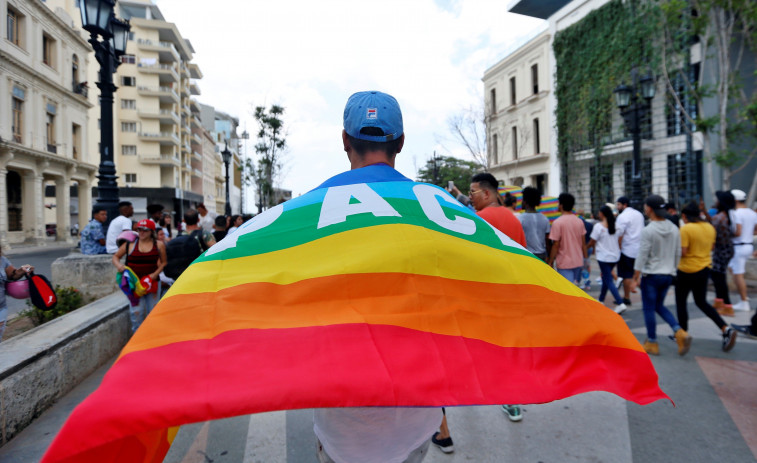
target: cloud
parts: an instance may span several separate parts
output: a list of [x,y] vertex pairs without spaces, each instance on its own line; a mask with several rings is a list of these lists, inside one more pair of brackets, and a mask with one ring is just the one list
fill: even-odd
[[196,51],[195,60],[203,71],[200,101],[238,117],[251,134],[247,153],[252,150],[256,128],[251,113],[252,105],[282,104],[286,109],[285,123],[289,129],[287,158],[290,169],[282,184],[298,195],[322,182],[325,178],[348,168],[340,137],[343,106],[348,96],[355,91],[377,89],[391,93],[401,103],[407,137],[405,148],[398,158],[398,169],[412,178],[415,174],[414,158],[419,168],[439,147],[434,134],[445,129],[448,115],[478,103],[483,93],[481,79],[486,68],[501,58],[497,53],[539,25],[541,21],[507,13],[505,2],[498,0],[461,1],[457,0],[386,0],[381,2],[348,0],[304,1],[219,0],[210,8],[205,0],[158,0],[157,4],[167,21],[176,23],[183,36],[190,39]]

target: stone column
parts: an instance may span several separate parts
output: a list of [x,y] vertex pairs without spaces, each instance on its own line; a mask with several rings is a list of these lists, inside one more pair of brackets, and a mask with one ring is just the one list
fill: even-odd
[[80,232],[85,227],[91,218],[93,204],[92,203],[92,192],[91,190],[94,179],[87,177],[86,178],[78,180],[79,184],[78,188],[79,198],[79,214],[78,221]]
[[8,172],[4,164],[0,168],[0,245],[2,252],[6,252],[10,249],[8,239],[8,229],[9,225],[8,214],[7,189],[7,184],[6,180]]
[[70,227],[71,229],[70,216],[71,205],[70,202],[70,187],[71,181],[68,173],[61,177],[57,177],[55,181],[56,187],[56,222],[57,224],[56,241],[71,242]]
[[30,171],[24,175],[23,179],[24,197],[23,211],[24,215],[24,222],[23,226],[26,233],[26,239],[34,244],[41,245],[45,245],[44,203],[43,176],[40,169],[39,171]]

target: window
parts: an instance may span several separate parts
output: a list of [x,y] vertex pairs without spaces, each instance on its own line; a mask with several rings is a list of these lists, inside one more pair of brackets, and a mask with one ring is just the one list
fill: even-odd
[[122,145],[122,155],[136,155],[137,153],[137,149],[136,145]]
[[22,17],[19,12],[12,8],[13,7],[8,6],[7,11],[7,33],[6,37],[8,41],[9,41],[17,46],[21,46],[21,25]]
[[136,100],[126,99],[122,99],[121,102],[121,108],[124,109],[136,109]]
[[517,134],[517,127],[513,126],[511,130],[512,136],[512,145],[513,159],[516,160],[518,159]]
[[497,134],[494,134],[492,138],[492,156],[493,164],[497,165],[499,161],[498,158],[498,138]]
[[514,106],[517,102],[516,97],[516,78],[511,76],[510,81],[510,104]]
[[[642,197],[645,198],[652,193],[652,158],[643,158],[640,167],[641,183]],[[624,170],[625,192],[628,194],[632,194],[633,182],[633,160],[626,160],[624,166]]]
[[125,181],[127,184],[130,183],[136,183],[137,181],[137,174],[135,173],[125,173],[124,176]]
[[136,132],[136,122],[121,122],[121,131],[124,132]]
[[73,144],[72,154],[74,159],[79,160],[81,159],[81,127],[76,124],[72,124],[72,146]]
[[23,143],[23,108],[25,96],[25,91],[18,87],[14,86],[12,96],[12,131],[13,141],[17,143]]
[[667,162],[668,196],[670,200],[676,203],[682,208],[687,202],[701,198],[703,191],[703,178],[702,151],[695,151],[689,154],[683,153],[668,155]]
[[46,139],[47,149],[49,152],[56,153],[57,151],[56,143],[55,138],[55,121],[57,110],[57,106],[51,103],[47,103],[46,122]]
[[42,62],[52,68],[56,68],[55,57],[55,40],[49,35],[43,32],[42,48]]
[[539,120],[540,119],[536,118],[533,121],[533,125],[534,147],[534,154],[538,154],[541,152],[540,147],[540,139],[539,124]]
[[122,76],[121,80],[122,82],[122,86],[130,86],[132,87],[136,85],[136,78],[132,76]]
[[79,62],[78,57],[75,53],[72,57],[72,84],[75,89],[78,84],[79,84]]
[[133,41],[135,37],[135,33],[133,31],[129,31],[131,32],[128,32],[128,39],[129,41]]
[[122,55],[121,58],[121,63],[124,64],[135,64],[136,60],[135,59],[135,55],[131,55],[127,54],[128,55]]
[[497,111],[496,98],[496,89],[492,89],[490,90],[491,108],[491,113],[492,115],[496,115]]
[[538,74],[538,64],[535,64],[531,66],[531,75],[533,91],[533,95],[539,93]]
[[[697,105],[694,97],[689,90],[690,86],[686,81],[691,81],[691,85],[697,85],[699,70],[699,63],[696,63],[691,66],[691,70],[688,76],[684,76],[682,71],[677,72],[671,80],[672,87],[674,88],[675,96],[668,89],[666,93],[666,98],[667,102],[666,107],[667,136],[673,136],[680,135],[686,133],[686,124],[689,123],[687,118],[686,113],[693,119],[697,119]],[[692,132],[696,131],[696,126],[691,126]],[[681,106],[687,108],[685,113]]]
[[613,166],[610,164],[601,164],[600,166],[590,166],[590,191],[591,211],[597,211],[603,205],[607,203],[612,203],[616,200],[613,188]]

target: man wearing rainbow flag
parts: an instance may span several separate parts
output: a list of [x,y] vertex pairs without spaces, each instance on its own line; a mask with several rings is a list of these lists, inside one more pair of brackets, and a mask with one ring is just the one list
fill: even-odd
[[[392,461],[414,463],[422,461],[427,452],[431,438],[441,422],[442,414],[440,408],[386,407],[357,407],[353,408],[323,408],[314,410],[314,430],[318,440],[317,451],[320,463],[364,461]],[[344,111],[342,141],[352,170],[365,168],[379,179],[387,177],[404,178],[394,168],[396,156],[402,149],[404,142],[403,120],[398,102],[390,95],[376,91],[355,93],[349,98]]]

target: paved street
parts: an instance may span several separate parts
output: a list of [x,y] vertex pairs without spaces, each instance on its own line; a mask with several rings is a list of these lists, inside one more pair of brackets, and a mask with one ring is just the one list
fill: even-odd
[[[667,326],[658,325],[662,356],[651,358],[658,372],[663,390],[672,397],[676,406],[664,401],[639,406],[606,393],[590,393],[547,404],[525,406],[523,422],[511,424],[497,406],[452,408],[448,410],[449,422],[456,448],[455,454],[447,455],[432,447],[426,462],[437,463],[470,461],[487,462],[559,463],[564,462],[646,463],[665,462],[757,462],[757,396],[753,393],[757,379],[757,341],[740,337],[732,353],[722,353],[720,346],[720,337],[715,325],[690,302],[690,331],[694,338],[691,352],[682,358],[677,355],[675,343],[664,338],[671,332]],[[256,463],[263,462],[314,463],[314,436],[312,430],[312,410],[296,410],[238,417],[182,427],[165,462],[173,463],[232,462]],[[0,449],[0,460],[4,463],[27,463],[37,461],[74,406],[96,387],[108,366],[102,368],[8,444]],[[622,316],[642,342],[645,334],[639,297],[636,293],[633,307]],[[745,324],[751,314],[742,312],[726,321]]]
[[[15,248],[8,252],[7,256],[13,265],[17,267],[25,264],[29,264],[35,267],[35,273],[41,274],[49,278],[54,286],[55,282],[52,279],[51,265],[57,259],[65,256],[69,254],[76,244],[64,244],[51,241],[47,247]],[[27,309],[26,300],[22,300],[14,299],[9,297],[7,300],[9,311],[8,319],[14,318],[21,311]]]

